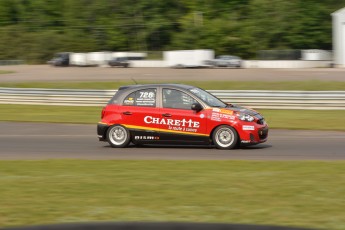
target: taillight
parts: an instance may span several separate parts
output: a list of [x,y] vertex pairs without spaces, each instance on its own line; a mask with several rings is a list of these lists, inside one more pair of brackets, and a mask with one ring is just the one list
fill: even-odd
[[103,107],[101,114],[101,118],[102,120],[105,114],[105,107]]

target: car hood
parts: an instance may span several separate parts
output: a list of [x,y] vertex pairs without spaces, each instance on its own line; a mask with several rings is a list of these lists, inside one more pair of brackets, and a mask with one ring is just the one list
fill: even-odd
[[258,114],[260,114],[256,111],[251,109],[236,105],[232,104],[230,105],[229,105],[225,108],[224,109],[237,112],[241,112],[249,115],[254,116]]

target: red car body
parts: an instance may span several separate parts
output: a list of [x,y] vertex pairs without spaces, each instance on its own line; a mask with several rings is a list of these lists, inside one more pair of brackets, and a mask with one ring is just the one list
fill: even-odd
[[[108,141],[112,147],[125,147],[131,142],[137,144],[214,144],[221,149],[228,149],[233,148],[241,144],[258,144],[266,141],[268,134],[268,126],[262,116],[254,110],[227,104],[203,90],[192,86],[176,84],[155,84],[151,85],[137,85],[121,87],[102,112],[102,119],[98,124],[98,136],[100,141]],[[111,127],[119,127],[111,132],[109,131]],[[126,135],[121,140],[121,134]]]

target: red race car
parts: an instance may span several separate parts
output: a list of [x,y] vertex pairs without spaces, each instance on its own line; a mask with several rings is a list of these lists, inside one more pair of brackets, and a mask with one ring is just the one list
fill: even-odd
[[204,144],[208,145],[212,144],[221,149],[232,149],[241,144],[258,144],[266,141],[268,134],[268,126],[262,115],[253,110],[225,103],[216,97],[202,89],[193,86],[177,84],[150,84],[146,85],[133,85],[120,87],[114,96],[102,110],[101,120],[98,124],[97,129],[98,136],[100,141],[106,141],[113,147],[127,147],[131,142],[135,144],[187,144],[200,145]]

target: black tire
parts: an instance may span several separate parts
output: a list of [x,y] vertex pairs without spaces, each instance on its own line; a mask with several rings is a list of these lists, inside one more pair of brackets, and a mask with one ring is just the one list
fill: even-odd
[[109,127],[106,134],[106,138],[111,147],[116,148],[121,148],[126,147],[129,145],[130,141],[130,132],[124,127],[120,125],[114,125]]
[[226,125],[221,125],[215,129],[212,135],[212,140],[217,149],[232,149],[236,147],[238,143],[238,135],[236,131],[233,127]]

